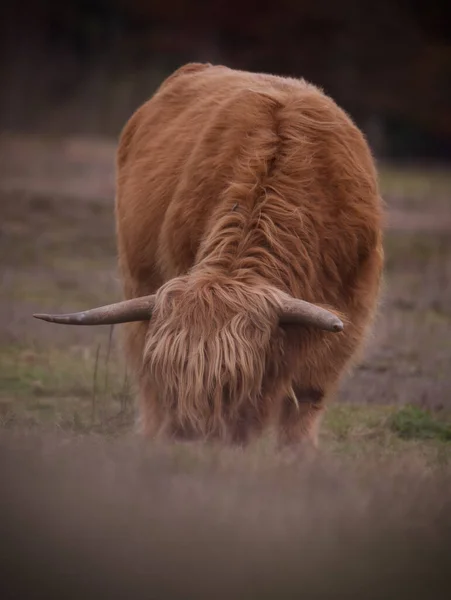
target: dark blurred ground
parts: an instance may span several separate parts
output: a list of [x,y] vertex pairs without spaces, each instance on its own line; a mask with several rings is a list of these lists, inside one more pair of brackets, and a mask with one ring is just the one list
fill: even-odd
[[97,437],[77,438],[65,434],[41,435],[23,431],[0,434],[0,532],[2,543],[0,555],[0,593],[2,598],[132,599],[281,599],[298,598],[319,599],[343,598],[444,600],[450,593],[449,555],[451,540],[450,502],[451,480],[448,471],[429,471],[411,461],[361,461],[350,466],[330,459],[277,455],[269,446],[248,451],[213,448],[208,452],[200,446],[140,446],[134,439],[109,442]]

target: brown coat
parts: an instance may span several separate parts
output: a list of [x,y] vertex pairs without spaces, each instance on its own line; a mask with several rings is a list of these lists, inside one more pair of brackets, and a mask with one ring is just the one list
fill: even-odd
[[[170,76],[150,100],[135,112],[123,130],[117,155],[117,193],[116,212],[120,270],[126,299],[158,292],[152,321],[126,324],[126,354],[139,379],[142,426],[148,435],[162,433],[181,438],[216,438],[243,442],[271,425],[283,444],[307,438],[316,442],[317,427],[325,402],[359,348],[376,307],[383,260],[381,225],[382,207],[373,159],[364,137],[345,112],[316,87],[301,80],[244,72],[207,64],[187,64]],[[340,316],[346,326],[340,334],[297,325],[279,325],[278,311],[283,293],[327,307]]]

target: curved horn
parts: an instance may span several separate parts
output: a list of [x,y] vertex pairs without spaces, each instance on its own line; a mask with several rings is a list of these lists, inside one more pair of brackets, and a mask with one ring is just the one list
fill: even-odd
[[305,325],[309,325],[316,328],[332,332],[339,332],[343,330],[344,324],[336,315],[329,311],[314,304],[298,299],[292,298],[284,299],[279,317],[280,323],[288,323]]
[[58,315],[42,314],[33,314],[35,318],[54,323],[72,325],[101,325],[116,324],[135,321],[144,321],[150,319],[155,303],[155,295],[151,295],[124,301],[76,313]]

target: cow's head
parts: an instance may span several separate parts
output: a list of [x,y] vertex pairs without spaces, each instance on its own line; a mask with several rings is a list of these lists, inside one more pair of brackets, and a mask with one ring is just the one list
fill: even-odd
[[76,313],[59,315],[35,314],[36,318],[55,323],[74,325],[96,325],[115,324],[136,321],[147,321],[149,325],[143,351],[141,377],[148,381],[148,394],[154,394],[171,423],[172,431],[184,436],[215,434],[228,431],[234,440],[245,434],[240,429],[240,423],[246,422],[247,406],[256,412],[265,410],[265,398],[288,394],[291,388],[290,361],[286,359],[283,341],[284,337],[283,324],[298,324],[331,332],[340,332],[344,325],[336,315],[322,307],[290,296],[272,287],[231,280],[219,281],[209,278],[182,276],[169,281],[155,294],[129,300]]

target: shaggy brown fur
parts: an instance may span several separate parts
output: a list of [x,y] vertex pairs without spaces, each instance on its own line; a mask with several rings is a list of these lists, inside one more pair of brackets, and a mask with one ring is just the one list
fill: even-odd
[[[243,441],[271,426],[283,444],[316,437],[324,402],[357,352],[375,309],[383,260],[381,227],[382,207],[373,159],[362,133],[332,100],[306,81],[238,71],[208,64],[187,64],[168,78],[154,96],[134,114],[124,129],[119,145],[116,212],[120,267],[126,299],[157,292],[157,303],[151,321],[127,324],[126,354],[139,379],[142,425],[147,434],[163,433],[184,439],[198,437]],[[346,325],[342,333],[333,334],[301,326],[279,326],[277,315],[284,293],[327,307],[340,316]]]

